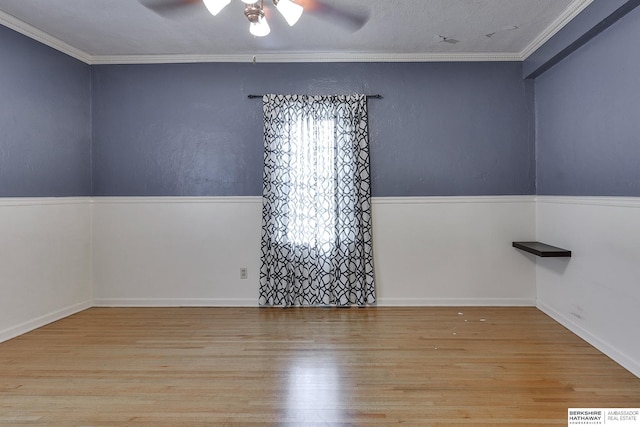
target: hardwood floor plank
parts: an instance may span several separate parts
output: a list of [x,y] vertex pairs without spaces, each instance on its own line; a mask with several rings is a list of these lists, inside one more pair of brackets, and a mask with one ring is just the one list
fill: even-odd
[[640,407],[640,380],[535,308],[440,307],[412,308],[327,309],[205,308],[93,308],[0,344],[0,425],[65,426],[173,426],[344,425],[367,426],[402,424],[426,426],[469,425],[566,425],[568,407]]

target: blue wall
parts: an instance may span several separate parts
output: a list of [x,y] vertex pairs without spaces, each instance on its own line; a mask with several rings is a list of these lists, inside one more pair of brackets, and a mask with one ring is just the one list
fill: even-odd
[[25,196],[84,196],[91,194],[90,147],[90,70],[89,66],[0,25],[0,197]]
[[637,8],[535,80],[537,132],[537,193],[543,195],[616,196],[640,196],[640,57],[637,53],[640,36],[640,8]]
[[372,186],[373,196],[486,195],[531,194],[535,192],[533,81],[522,81],[522,63],[266,64],[211,64],[196,64],[92,66],[93,110],[93,194],[99,196],[201,196],[253,196],[262,194],[262,108],[260,99],[249,100],[246,95],[272,92],[321,94],[358,92],[383,94],[384,99],[369,101]]
[[558,195],[640,196],[639,140],[640,130],[640,57],[634,54],[640,35],[640,12],[637,8],[533,81],[522,81],[523,63],[247,64],[199,64],[88,66],[0,25],[0,196],[169,195],[259,195],[261,191],[262,151],[262,117],[260,101],[246,99],[248,93],[335,93],[354,92],[381,93],[385,99],[370,101],[371,154],[374,196],[535,194]]

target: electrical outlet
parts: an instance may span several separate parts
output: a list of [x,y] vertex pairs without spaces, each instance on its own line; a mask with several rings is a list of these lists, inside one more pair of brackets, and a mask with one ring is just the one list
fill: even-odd
[[247,279],[248,275],[247,270],[247,268],[242,267],[244,268],[240,268],[240,279]]

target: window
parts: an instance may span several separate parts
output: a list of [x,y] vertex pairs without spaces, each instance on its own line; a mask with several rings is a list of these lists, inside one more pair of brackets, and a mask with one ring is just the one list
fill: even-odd
[[333,119],[310,119],[306,121],[302,120],[297,121],[291,130],[290,159],[287,172],[290,176],[291,187],[289,195],[288,208],[290,217],[287,229],[287,241],[301,245],[312,245],[329,250],[335,239],[336,216],[335,207],[336,183],[334,179],[335,171],[335,153],[334,128],[335,124]]

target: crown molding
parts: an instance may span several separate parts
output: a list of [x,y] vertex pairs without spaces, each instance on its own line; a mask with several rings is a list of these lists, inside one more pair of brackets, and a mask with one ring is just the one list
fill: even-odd
[[595,0],[574,0],[574,2],[568,6],[562,14],[555,20],[520,53],[521,61],[525,60],[538,49],[543,45],[573,19]]
[[70,56],[87,64],[91,64],[92,56],[64,42],[13,16],[2,11],[0,11],[0,24],[28,37]]
[[357,62],[454,62],[521,61],[521,55],[517,53],[435,53],[413,54],[381,53],[374,54],[364,53],[291,53],[289,54],[260,54],[214,55],[128,55],[98,56],[92,57],[90,63],[94,65],[109,64],[146,64],[169,63],[204,63],[208,62],[263,63],[282,63]]
[[246,54],[218,55],[190,55],[176,54],[154,55],[92,55],[66,43],[39,29],[0,10],[0,24],[5,26],[89,65],[128,64],[191,63],[225,62],[240,63],[286,63],[355,62],[520,62],[525,60],[583,10],[593,2],[593,0],[575,0],[572,4],[521,52],[505,53],[338,53],[326,52],[322,53]]

